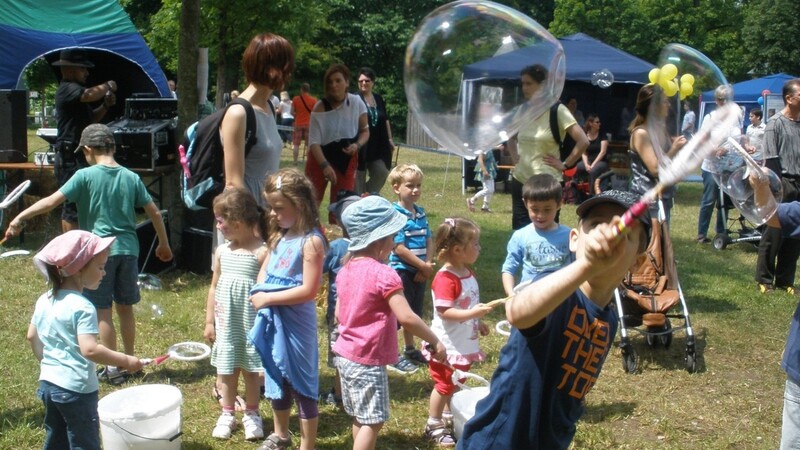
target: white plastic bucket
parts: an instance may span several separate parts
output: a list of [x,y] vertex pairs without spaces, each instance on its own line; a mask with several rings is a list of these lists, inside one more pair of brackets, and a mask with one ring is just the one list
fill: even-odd
[[131,387],[114,392],[99,400],[98,411],[103,446],[104,450],[141,449],[154,450],[179,450],[181,446],[181,418],[180,407],[182,403],[182,396],[180,390],[174,386],[159,384],[150,384]]
[[[453,374],[452,379],[454,383],[462,389],[452,395],[450,405],[453,416],[453,432],[456,439],[460,439],[465,423],[474,416],[476,404],[483,398],[489,394],[489,382],[484,378],[468,372],[463,372],[456,370]],[[459,379],[464,377],[474,379],[483,386],[475,387],[470,387],[460,382]]]

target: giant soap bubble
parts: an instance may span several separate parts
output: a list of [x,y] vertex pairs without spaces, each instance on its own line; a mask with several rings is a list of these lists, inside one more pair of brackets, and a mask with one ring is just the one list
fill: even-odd
[[[701,164],[702,160],[710,156],[730,134],[730,130],[739,125],[739,109],[732,101],[732,93],[724,76],[718,67],[702,53],[690,47],[680,44],[668,44],[661,53],[657,67],[651,70],[649,74],[650,84],[641,89],[651,89],[653,94],[647,112],[647,130],[658,160],[660,182],[669,185],[674,184]],[[691,97],[698,97],[704,91],[713,91],[718,88],[722,90],[720,94],[727,102],[701,120],[699,129],[672,159],[666,155],[673,147],[677,148],[682,141],[677,138],[681,133],[681,101]],[[697,100],[692,103],[697,107]]]
[[[404,85],[410,108],[427,133],[449,151],[470,158],[514,136],[522,125],[536,118],[558,100],[564,85],[565,65],[563,50],[558,40],[534,20],[513,9],[493,2],[465,0],[445,5],[435,10],[424,19],[407,47],[404,69]],[[543,66],[549,75],[526,100],[520,85],[520,67],[537,64]],[[493,70],[509,61],[522,61],[513,69],[499,75]]]

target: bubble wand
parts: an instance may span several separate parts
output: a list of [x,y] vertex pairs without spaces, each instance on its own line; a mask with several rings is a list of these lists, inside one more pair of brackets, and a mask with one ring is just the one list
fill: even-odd
[[730,102],[716,109],[715,113],[707,118],[700,129],[668,165],[659,168],[659,183],[644,194],[640,200],[626,211],[617,225],[615,235],[620,236],[627,232],[634,223],[647,211],[649,204],[653,202],[664,189],[677,183],[692,171],[699,167],[703,160],[711,154],[730,134],[730,129],[736,126],[739,116],[739,109],[734,103]]

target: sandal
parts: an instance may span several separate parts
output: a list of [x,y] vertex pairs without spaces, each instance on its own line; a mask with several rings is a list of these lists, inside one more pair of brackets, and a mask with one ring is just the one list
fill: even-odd
[[455,447],[455,440],[451,433],[450,429],[445,425],[443,421],[440,421],[439,423],[432,425],[429,422],[425,427],[425,436],[430,440],[442,447]]
[[292,442],[291,438],[280,438],[276,433],[271,433],[257,450],[282,450],[290,448],[292,446]]

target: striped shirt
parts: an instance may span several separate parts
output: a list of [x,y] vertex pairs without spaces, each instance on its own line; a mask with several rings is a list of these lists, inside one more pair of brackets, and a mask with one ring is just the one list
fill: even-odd
[[782,174],[796,177],[800,176],[800,122],[793,121],[786,117],[780,112],[778,112],[770,118],[766,126],[763,143],[764,147],[764,157],[767,159],[779,157]]
[[[407,210],[398,203],[394,203],[395,209],[407,217],[407,222],[404,228],[395,236],[394,245],[403,245],[413,254],[425,262],[427,259],[427,244],[432,235],[428,223],[427,217],[423,208],[415,204],[413,213]],[[417,269],[401,259],[395,252],[391,252],[389,259],[389,265],[396,270],[406,270],[413,273],[417,273]]]

